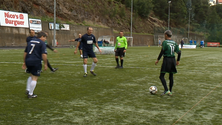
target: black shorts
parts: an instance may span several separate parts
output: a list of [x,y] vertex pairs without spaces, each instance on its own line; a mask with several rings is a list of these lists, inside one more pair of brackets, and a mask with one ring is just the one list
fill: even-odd
[[117,56],[124,57],[125,55],[125,53],[123,51],[126,49],[124,48],[117,48],[116,53],[115,51],[115,56]]
[[78,48],[80,50],[82,50],[82,44],[80,44]]
[[91,51],[83,51],[83,58],[88,58],[88,57],[92,58],[96,58],[95,53],[94,54],[93,50],[89,50]]
[[175,57],[164,57],[161,69],[161,73],[177,73],[176,64],[176,62]]
[[40,65],[31,66],[27,66],[26,72],[29,73],[30,73],[35,76],[40,76],[41,71],[42,67],[42,64],[38,64]]

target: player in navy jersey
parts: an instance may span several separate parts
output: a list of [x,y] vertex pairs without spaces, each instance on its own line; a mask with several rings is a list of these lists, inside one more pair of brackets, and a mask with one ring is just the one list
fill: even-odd
[[75,55],[77,53],[77,49],[80,45],[80,42],[81,42],[83,51],[83,64],[84,70],[85,74],[84,72],[84,77],[88,76],[87,75],[87,61],[88,57],[92,58],[93,60],[92,66],[90,70],[90,73],[94,75],[95,76],[97,75],[94,73],[94,69],[96,65],[96,64],[98,61],[94,52],[93,51],[93,44],[95,44],[95,45],[101,54],[101,51],[96,41],[96,39],[94,35],[92,34],[93,28],[91,27],[87,27],[87,33],[82,36],[81,39],[82,40],[79,42],[78,43],[76,49],[74,52]]
[[33,40],[37,38],[35,35],[35,31],[32,29],[29,30],[30,36],[29,35],[26,39],[27,45],[28,43],[29,42],[32,40]]
[[28,98],[35,98],[38,96],[33,94],[33,93],[37,83],[37,80],[40,75],[42,66],[41,62],[43,59],[44,63],[44,68],[46,71],[47,67],[47,55],[46,46],[44,42],[46,39],[46,34],[43,32],[39,32],[36,39],[29,41],[24,53],[24,62],[22,68],[25,69],[27,68],[27,70],[30,74],[30,76],[27,81],[27,90]]
[[80,41],[81,41],[81,36],[83,35],[79,34],[79,38],[75,39],[69,40],[69,42],[74,41],[80,42],[80,44],[78,48],[80,53],[80,58],[83,58],[82,51],[82,45]]

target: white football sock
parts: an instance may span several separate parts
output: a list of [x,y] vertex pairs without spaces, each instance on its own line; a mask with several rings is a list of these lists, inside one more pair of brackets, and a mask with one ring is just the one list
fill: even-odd
[[87,64],[83,64],[84,72],[87,73]]
[[31,81],[30,88],[29,95],[33,95],[33,93],[37,83],[37,81]]
[[32,80],[31,75],[27,80],[27,85],[26,90],[29,91],[30,91],[30,85]]
[[93,62],[92,65],[91,69],[89,70],[92,71],[93,71],[96,65],[97,64]]
[[84,55],[81,55],[81,59],[83,56]]

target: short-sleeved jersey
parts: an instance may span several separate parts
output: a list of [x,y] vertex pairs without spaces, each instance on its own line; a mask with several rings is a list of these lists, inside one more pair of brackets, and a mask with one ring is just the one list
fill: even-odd
[[30,66],[34,66],[40,64],[41,64],[42,56],[42,54],[47,54],[46,45],[43,41],[37,38],[38,39],[32,40],[30,41],[27,46],[25,50],[26,54],[27,53],[25,61],[26,61],[26,65]]
[[163,56],[168,57],[175,57],[175,53],[174,55],[175,52],[178,53],[180,52],[178,45],[175,41],[171,40],[165,40],[164,42],[163,40],[162,46],[162,50],[163,48],[164,52]]
[[80,47],[81,45],[81,38],[77,38],[76,40],[75,38],[75,41],[80,42]]
[[37,39],[37,37],[36,36],[30,37],[32,36],[28,36],[26,39],[27,45],[29,41],[30,42],[32,40]]
[[119,48],[123,48],[127,49],[127,41],[126,37],[123,36],[123,37],[118,36],[116,39],[115,49]]
[[82,45],[83,51],[92,51],[93,49],[93,43],[96,43],[96,39],[94,35],[93,34],[89,35],[88,34],[84,34],[81,38],[81,41],[80,41]]
[[190,44],[192,44],[192,40],[190,40]]

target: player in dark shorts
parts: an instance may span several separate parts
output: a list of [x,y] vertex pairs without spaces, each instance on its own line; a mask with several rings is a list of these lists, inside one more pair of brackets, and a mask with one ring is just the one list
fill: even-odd
[[[45,40],[46,47],[52,51],[56,53],[59,52],[55,49],[54,49],[50,46],[48,44],[47,40]],[[55,72],[59,69],[57,68],[52,68],[52,67],[47,59],[47,64],[48,68],[53,72]],[[48,32],[44,31],[46,34],[48,37]]]
[[80,53],[80,58],[83,58],[82,51],[82,45],[80,41],[81,41],[81,39],[82,35],[80,34],[79,33],[79,38],[75,39],[69,40],[69,42],[74,41],[80,42],[80,44],[78,48]]
[[[125,55],[125,54],[127,47],[127,41],[126,37],[123,36],[123,31],[121,31],[120,30],[119,35],[116,39],[115,48],[114,53],[115,51],[115,57],[117,65],[115,68],[123,68],[123,58]],[[121,62],[121,66],[119,66],[119,61],[118,57],[120,57]]]
[[[172,94],[172,89],[174,82],[173,78],[173,74],[177,73],[176,65],[179,65],[179,63],[181,55],[181,51],[180,51],[178,46],[176,42],[171,39],[172,33],[170,30],[166,30],[164,34],[165,36],[165,41],[163,41],[162,46],[161,52],[160,53],[155,63],[156,66],[163,54],[164,57],[161,69],[161,72],[159,77],[161,81],[163,86],[164,86],[164,92],[160,95],[165,95],[167,94],[171,96]],[[165,78],[164,79],[165,73],[169,73],[169,78],[170,82],[169,87],[169,91],[168,89]],[[175,59],[175,54],[174,56],[175,51],[178,55],[177,62]]]
[[74,52],[75,55],[77,53],[77,49],[80,45],[80,42],[81,42],[83,51],[83,64],[84,70],[85,74],[84,72],[84,77],[88,76],[87,75],[87,63],[88,57],[92,58],[93,60],[92,66],[90,70],[90,73],[94,75],[95,76],[97,75],[94,73],[94,69],[96,65],[96,64],[98,61],[94,52],[93,51],[93,44],[95,44],[95,45],[101,54],[101,51],[96,41],[96,39],[94,35],[92,34],[93,28],[91,27],[87,27],[87,33],[82,36],[81,39],[82,40],[79,42],[78,43],[76,49]]
[[46,46],[44,42],[42,42],[46,40],[46,34],[43,32],[39,32],[37,36],[37,39],[33,40],[30,41],[27,46],[24,53],[24,62],[22,68],[25,69],[27,68],[27,70],[30,74],[30,76],[27,81],[27,90],[28,98],[35,98],[38,96],[34,94],[33,93],[37,83],[37,80],[40,75],[42,66],[41,62],[43,59],[44,63],[44,68],[46,71],[47,67],[47,55]]

